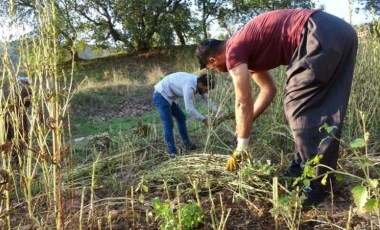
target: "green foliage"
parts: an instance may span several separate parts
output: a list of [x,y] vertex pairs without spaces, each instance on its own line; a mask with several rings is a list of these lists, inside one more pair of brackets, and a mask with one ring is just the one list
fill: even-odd
[[[362,170],[365,177],[361,179],[365,182],[361,185],[355,186],[351,191],[353,196],[355,205],[360,209],[363,209],[368,212],[371,212],[378,209],[378,203],[379,199],[378,188],[379,183],[378,179],[372,179],[373,175],[370,174],[370,170],[374,164],[371,160],[368,155],[368,143],[370,134],[365,130],[367,130],[366,123],[368,117],[366,113],[359,111],[359,113],[361,116],[362,124],[362,128],[364,132],[364,138],[357,138],[353,140],[350,144],[350,146],[358,157],[358,163],[357,163]],[[364,155],[359,151],[364,149]]]
[[373,199],[368,199],[366,202],[364,207],[366,211],[371,212],[376,211],[378,209],[378,205],[379,201],[378,199],[375,199],[371,198]]
[[182,229],[186,230],[195,229],[203,220],[203,211],[201,207],[195,202],[191,200],[184,204],[180,204],[179,207],[175,207],[179,210],[174,211],[174,206],[169,203],[170,202],[161,203],[160,198],[157,197],[152,200],[152,204],[154,209],[154,213],[155,219],[160,221],[160,229],[171,230]]
[[264,176],[272,176],[275,171],[275,166],[269,162],[255,161],[250,163],[244,167],[241,168],[241,175],[244,177],[250,178],[255,177],[260,175]]
[[[76,118],[72,121],[76,124],[73,128],[74,133],[74,137],[81,137],[96,134],[107,132],[112,136],[116,136],[123,133],[130,134],[134,134],[130,131],[134,131],[134,127],[139,123],[134,119],[126,117],[119,117],[121,118],[116,117],[105,120],[94,120],[87,118],[83,117],[81,118]],[[149,114],[144,114],[140,119],[143,121],[149,121],[155,118],[157,118],[157,114],[153,113]]]
[[184,228],[182,229],[195,229],[203,220],[203,211],[201,207],[195,202],[191,200],[189,200],[186,204],[182,204],[179,209],[179,211],[181,215],[181,224]]
[[329,133],[332,133],[334,129],[338,129],[337,128],[336,126],[329,126],[328,124],[324,123],[319,129],[320,133],[323,129],[324,130]]
[[176,216],[172,209],[169,202],[161,203],[160,198],[157,197],[152,200],[152,204],[154,209],[154,212],[155,220],[161,220],[160,229],[175,230],[178,225],[178,221]]
[[353,148],[361,148],[365,146],[365,140],[362,138],[358,138],[354,140],[350,143],[350,147]]
[[312,1],[308,0],[307,1],[301,0],[293,0],[289,1],[277,0],[271,1],[253,0],[241,1],[235,0],[231,0],[232,3],[237,12],[237,17],[240,18],[240,22],[244,22],[261,13],[268,11],[277,9],[296,8],[314,8],[316,4]]
[[300,182],[302,181],[304,186],[310,186],[310,179],[312,179],[316,177],[317,176],[315,166],[318,165],[323,156],[322,154],[317,154],[314,158],[310,160],[305,163],[302,175],[294,180],[293,185],[294,186],[295,186]]
[[177,26],[181,24],[190,25],[191,17],[183,17],[183,15],[190,16],[190,13],[188,3],[177,0],[173,1],[169,1],[163,0],[159,1],[153,0],[145,0],[141,1],[122,1],[116,6],[120,16],[120,21],[126,31],[128,31],[128,39],[123,41],[129,49],[136,50],[147,50],[155,44],[159,46],[166,46],[174,44],[174,39],[173,26],[178,33],[184,36],[188,33],[190,28]]
[[362,208],[364,207],[367,201],[368,197],[368,191],[366,187],[362,186],[355,186],[351,191],[353,195],[354,201],[357,207]]
[[376,15],[380,15],[380,2],[377,0],[358,0],[358,1],[361,5],[365,11],[376,14]]
[[[230,35],[251,18],[265,11],[284,8],[313,8],[314,4],[312,0],[271,1],[253,0],[247,1],[225,0],[199,0],[195,1],[169,0],[129,0],[121,1],[105,0],[101,1],[95,0],[83,0],[74,2],[70,0],[61,0],[56,2],[57,22],[56,26],[58,33],[59,44],[73,57],[77,60],[79,48],[78,44],[83,42],[95,44],[103,48],[116,47],[123,47],[127,50],[140,51],[149,49],[153,47],[170,47],[179,42],[182,45],[207,37],[211,26],[217,22]],[[34,17],[40,6],[36,2],[28,0],[15,0],[17,15],[25,22],[32,21],[36,27],[39,21]],[[3,3],[6,9],[9,4]]]
[[144,177],[143,175],[135,190],[135,192],[140,192],[139,196],[138,198],[139,202],[143,204],[145,201],[145,197],[144,193],[147,193],[149,189],[147,185],[144,183],[148,182],[144,179]]
[[304,197],[300,198],[298,194],[299,192],[298,190],[294,190],[289,193],[290,194],[283,195],[276,200],[273,201],[273,208],[269,209],[271,214],[277,221],[279,216],[282,216],[287,225],[288,229],[300,229],[297,227],[297,221],[298,215],[296,214],[300,212],[301,202],[303,198]]

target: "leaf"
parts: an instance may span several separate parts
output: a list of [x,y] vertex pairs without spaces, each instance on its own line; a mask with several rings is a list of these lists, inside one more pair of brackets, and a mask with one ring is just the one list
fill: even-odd
[[319,132],[321,132],[323,129],[327,131],[325,132],[332,133],[333,130],[338,128],[335,126],[329,126],[329,125],[325,123],[319,128]]
[[148,192],[148,186],[144,185],[143,184],[142,188],[144,192]]
[[319,164],[322,158],[323,158],[323,154],[318,154],[312,159],[312,163],[315,165]]
[[327,183],[328,174],[325,174],[322,179],[321,182],[322,185],[326,185]]
[[302,179],[303,178],[299,177],[295,179],[292,185],[292,186],[296,186]]
[[290,199],[289,198],[288,196],[281,196],[278,201],[279,204],[282,205],[287,205],[288,204]]
[[350,147],[353,148],[360,148],[365,146],[365,140],[361,138],[358,138],[356,139],[350,143]]
[[157,197],[155,198],[154,198],[151,200],[153,208],[156,210],[159,209],[160,205],[160,201],[158,197]]
[[376,199],[368,199],[368,201],[366,202],[364,207],[366,211],[370,212],[374,211],[378,209],[378,202],[380,202]]
[[143,194],[140,194],[138,199],[140,203],[144,203],[144,200],[145,198]]
[[354,201],[357,207],[362,208],[363,208],[367,201],[368,196],[368,192],[366,187],[362,186],[355,186],[351,191],[353,195],[354,199]]
[[310,180],[308,179],[304,179],[303,181],[303,185],[307,187],[310,187]]
[[369,183],[371,187],[371,188],[376,189],[378,186],[378,180],[374,179],[369,179]]
[[304,169],[303,176],[306,177],[315,178],[316,174],[316,172],[314,168],[308,164],[305,164]]

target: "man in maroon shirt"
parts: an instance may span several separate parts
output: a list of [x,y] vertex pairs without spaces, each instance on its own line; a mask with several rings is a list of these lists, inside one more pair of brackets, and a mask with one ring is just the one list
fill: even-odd
[[[291,129],[296,146],[296,157],[287,171],[290,176],[299,177],[302,173],[304,164],[318,154],[322,156],[317,171],[318,179],[313,180],[310,186],[303,189],[307,198],[302,205],[307,206],[313,205],[323,200],[330,190],[333,177],[331,170],[336,168],[339,148],[339,140],[347,108],[353,75],[357,48],[357,36],[355,31],[349,24],[338,18],[322,11],[312,10],[287,9],[268,12],[258,16],[250,21],[235,34],[226,41],[211,39],[204,40],[198,46],[196,51],[201,67],[224,72],[229,72],[233,80],[235,95],[235,103],[237,146],[226,166],[227,170],[233,171],[238,168],[236,161],[247,157],[247,150],[252,123],[269,105],[273,100],[277,91],[275,84],[268,70],[275,68],[281,65],[287,65],[287,78],[285,92],[283,100],[285,113]],[[249,77],[259,86],[260,91],[255,101],[253,101]],[[325,124],[334,128],[330,133],[320,128]],[[328,175],[328,184],[322,183],[323,175]]]

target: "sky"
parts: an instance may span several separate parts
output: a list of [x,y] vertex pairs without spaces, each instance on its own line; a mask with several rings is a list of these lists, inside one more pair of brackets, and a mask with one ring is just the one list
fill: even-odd
[[[349,0],[315,0],[317,6],[321,5],[322,3],[325,7],[325,11],[336,16],[341,18],[349,22],[349,3],[348,5]],[[1,19],[2,23],[0,25],[0,42],[7,40],[8,40],[12,37],[17,37],[25,31],[28,32],[28,29],[27,29],[20,27],[13,27],[11,28],[7,27],[8,22],[7,19]],[[355,24],[359,24],[370,20],[365,17],[367,16],[362,13],[360,14],[353,13],[352,18],[352,23]]]
[[[319,0],[315,1],[317,4],[317,6],[323,4],[325,7],[325,11],[338,17],[343,19],[348,22],[349,22],[349,0]],[[356,14],[354,10],[352,17],[352,24],[358,24],[369,21],[370,17],[367,16],[363,13]],[[355,4],[354,8],[359,6]]]
[[25,33],[31,32],[30,31],[31,29],[30,28],[26,28],[20,25],[11,25],[11,20],[8,18],[0,18],[0,20],[2,23],[0,25],[0,42],[12,40],[14,37],[18,37]]

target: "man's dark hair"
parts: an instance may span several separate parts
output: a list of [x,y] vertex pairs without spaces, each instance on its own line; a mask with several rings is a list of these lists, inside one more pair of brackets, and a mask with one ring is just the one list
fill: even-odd
[[210,90],[214,89],[215,85],[215,78],[213,74],[201,74],[197,79],[197,83],[201,83],[202,85],[207,86],[208,89]]
[[201,69],[205,68],[208,62],[209,57],[218,53],[220,46],[220,45],[224,43],[224,41],[215,39],[205,39],[197,46],[196,50],[196,54],[199,61],[200,67]]

